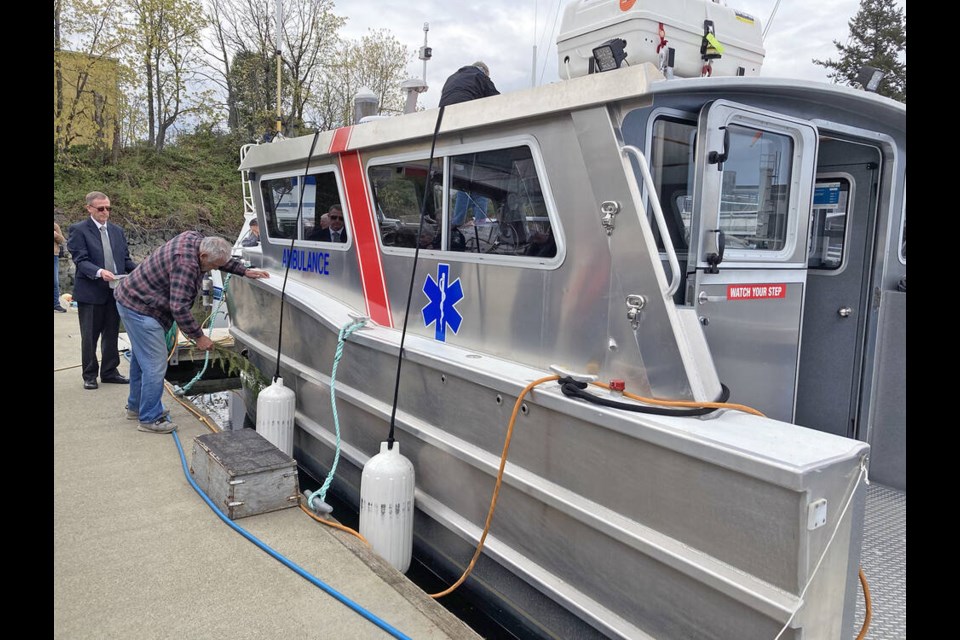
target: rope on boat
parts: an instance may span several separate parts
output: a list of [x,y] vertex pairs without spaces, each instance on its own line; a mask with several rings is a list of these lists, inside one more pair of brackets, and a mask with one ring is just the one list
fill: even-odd
[[319,496],[321,502],[325,503],[327,492],[332,483],[339,459],[341,448],[341,439],[339,421],[336,403],[336,396],[335,387],[338,364],[341,358],[345,341],[351,334],[365,325],[367,318],[360,318],[345,326],[340,329],[336,351],[331,375],[330,388],[330,399],[335,429],[335,452],[332,465],[322,486],[308,497],[307,502],[308,506],[318,511],[329,512],[333,510],[327,505],[316,505],[313,500]]
[[[201,379],[208,367],[211,351],[206,351],[205,354],[203,367],[187,384],[182,387],[175,387],[174,390],[175,395],[182,396],[197,382]],[[215,310],[207,317],[210,321],[209,326],[209,336],[212,341],[215,320],[226,298],[227,287],[232,274],[228,273],[224,281],[222,293],[221,297]]]
[[[850,506],[862,478],[864,485],[868,485],[869,481],[867,476],[866,457],[862,457],[860,463],[860,470],[851,488],[845,504],[837,517],[835,526],[807,582],[799,595],[799,602],[779,633],[775,636],[774,640],[779,640],[804,605],[804,597],[812,583],[823,561],[831,547],[837,533]],[[869,592],[866,586],[866,582],[861,570],[861,579],[864,586],[864,592],[867,597]],[[869,621],[869,616],[865,621],[866,626]]]

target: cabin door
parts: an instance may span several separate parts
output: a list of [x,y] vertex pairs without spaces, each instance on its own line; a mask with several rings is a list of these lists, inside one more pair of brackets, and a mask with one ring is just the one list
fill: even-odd
[[730,401],[749,405],[778,420],[794,421],[801,327],[806,281],[806,243],[817,149],[817,129],[810,123],[718,99],[704,107],[700,115],[687,286],[686,304],[696,307],[721,382],[731,390]]
[[863,363],[869,314],[869,289],[871,264],[869,247],[873,246],[876,215],[876,194],[881,158],[880,150],[874,146],[827,138],[820,142],[816,187],[810,217],[808,256],[808,282],[803,322],[796,420],[798,424],[844,436],[863,439],[866,434],[858,433]]

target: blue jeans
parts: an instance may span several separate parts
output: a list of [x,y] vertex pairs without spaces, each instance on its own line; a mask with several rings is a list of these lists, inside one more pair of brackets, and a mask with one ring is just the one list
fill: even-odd
[[54,254],[54,308],[60,306],[60,302],[59,271],[59,256]]
[[473,216],[475,220],[479,221],[487,218],[487,212],[488,198],[484,196],[475,196],[465,191],[458,191],[455,200],[453,217],[450,223],[454,226],[459,226],[464,223],[469,209],[473,207]]
[[126,408],[137,410],[140,423],[152,423],[160,418],[164,410],[161,400],[164,389],[164,379],[167,367],[167,357],[166,332],[155,318],[141,314],[122,305],[118,301],[117,308],[131,344],[131,356],[129,372],[130,384]]

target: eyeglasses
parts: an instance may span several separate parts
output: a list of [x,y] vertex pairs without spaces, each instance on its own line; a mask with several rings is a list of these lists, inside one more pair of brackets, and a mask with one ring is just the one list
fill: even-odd
[[343,220],[343,217],[341,216],[328,216],[329,220]]
[[101,206],[93,207],[93,205],[87,205],[95,208],[98,212],[111,211],[112,211],[112,207],[110,206]]

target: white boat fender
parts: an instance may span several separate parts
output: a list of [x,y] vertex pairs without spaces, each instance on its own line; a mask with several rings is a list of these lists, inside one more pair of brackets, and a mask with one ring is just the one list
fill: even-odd
[[262,390],[258,395],[257,404],[256,431],[280,450],[292,457],[296,400],[295,392],[291,389],[284,387],[282,378],[277,377],[272,385]]
[[399,442],[382,441],[379,453],[368,460],[362,469],[360,494],[359,532],[370,544],[373,549],[395,568],[403,573],[409,568],[412,555],[415,480],[413,463],[399,453]]

